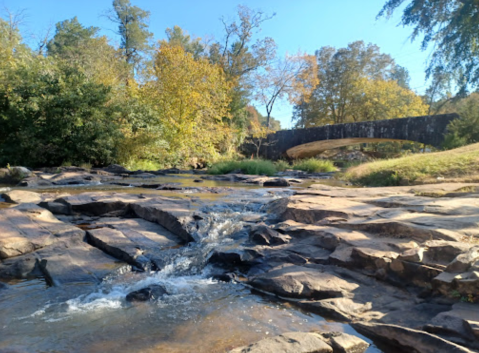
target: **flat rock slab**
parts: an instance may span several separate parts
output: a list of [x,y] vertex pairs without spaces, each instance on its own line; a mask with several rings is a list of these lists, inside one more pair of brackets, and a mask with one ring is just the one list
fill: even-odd
[[473,353],[473,351],[429,333],[423,331],[415,330],[395,325],[364,323],[359,322],[351,324],[357,331],[370,338],[382,340],[390,344],[399,346],[407,352],[416,353],[436,353],[440,352],[455,353]]
[[61,198],[54,201],[67,205],[72,213],[80,213],[88,215],[100,216],[111,215],[123,215],[129,212],[148,221],[156,223],[162,226],[179,237],[185,242],[194,241],[192,234],[197,230],[196,220],[201,219],[201,217],[193,217],[193,208],[189,200],[172,198],[159,196],[149,196],[118,193],[111,193],[101,192],[99,193],[85,193]]
[[42,227],[32,213],[15,208],[0,209],[0,259],[3,259],[28,253],[54,243],[56,239],[53,233],[47,228]]
[[313,184],[307,189],[298,191],[298,194],[305,194],[344,198],[359,198],[382,197],[397,195],[412,194],[431,194],[436,195],[459,192],[462,190],[469,188],[475,188],[479,187],[479,184],[471,183],[443,183],[441,184],[429,184],[413,186],[384,187],[364,188],[347,188],[330,186],[322,184]]
[[270,207],[270,211],[276,213],[283,220],[293,220],[299,222],[313,224],[329,217],[337,217],[345,219],[373,217],[381,208],[368,204],[345,199],[333,199],[328,197],[301,195],[297,195],[286,199],[273,201]]
[[265,339],[251,345],[231,350],[230,353],[333,353],[332,347],[325,343],[322,336],[317,333],[289,332],[281,335]]
[[5,193],[1,194],[1,196],[5,201],[5,202],[18,204],[23,203],[32,203],[37,204],[44,200],[41,194],[35,192],[20,190],[12,190]]
[[65,241],[43,249],[35,253],[38,265],[40,269],[43,273],[47,283],[53,286],[58,286],[72,284],[98,284],[106,277],[126,265],[124,262],[119,261],[100,250],[83,242],[71,242]]
[[283,267],[273,269],[266,273],[255,277],[248,283],[254,288],[283,297],[295,298],[322,299],[342,297],[348,296],[350,292],[358,288],[359,284],[349,282],[328,272],[322,272],[321,269],[291,265],[287,265]]

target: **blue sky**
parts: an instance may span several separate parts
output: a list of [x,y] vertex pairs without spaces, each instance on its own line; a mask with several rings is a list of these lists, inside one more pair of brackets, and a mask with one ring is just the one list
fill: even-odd
[[[390,54],[398,63],[409,70],[411,78],[411,86],[417,93],[423,93],[426,87],[424,79],[424,71],[428,53],[420,50],[418,41],[411,43],[409,39],[411,29],[396,26],[400,20],[400,13],[390,20],[382,19],[376,20],[376,16],[386,0],[255,0],[131,0],[132,4],[151,12],[150,27],[156,39],[164,38],[166,28],[178,25],[196,37],[222,38],[222,28],[221,17],[234,18],[236,7],[240,4],[272,14],[277,13],[274,18],[264,23],[260,36],[270,36],[277,42],[278,54],[282,55],[286,52],[294,53],[301,50],[312,54],[322,46],[345,47],[348,43],[358,40],[377,44],[383,53]],[[12,10],[25,9],[27,17],[22,29],[27,40],[32,43],[45,32],[49,25],[76,16],[83,25],[101,27],[103,32],[117,42],[114,25],[100,15],[111,7],[112,0],[0,0],[0,4]],[[282,122],[283,129],[291,126],[291,106],[285,102],[275,107],[272,114]]]

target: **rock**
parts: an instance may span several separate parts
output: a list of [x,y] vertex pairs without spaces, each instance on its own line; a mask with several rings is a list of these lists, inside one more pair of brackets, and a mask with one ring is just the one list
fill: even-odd
[[20,203],[32,203],[37,204],[41,202],[43,197],[39,194],[35,192],[26,191],[22,190],[13,190],[5,193],[1,194],[1,196],[6,202],[19,204]]
[[[3,259],[28,253],[54,243],[57,240],[52,232],[42,227],[40,222],[35,222],[36,218],[33,214],[15,207],[14,208],[0,209],[0,259]],[[35,205],[27,204],[32,206],[31,210]]]
[[105,168],[103,168],[103,170],[111,173],[118,174],[127,174],[131,173],[131,171],[124,167],[120,165],[116,164],[112,164]]
[[406,251],[398,256],[398,259],[403,261],[416,262],[421,262],[423,261],[424,253],[424,248],[414,248],[412,249],[406,250]]
[[62,203],[58,202],[41,202],[40,201],[39,206],[44,208],[55,214],[69,215],[71,212],[68,206]]
[[333,203],[330,197],[314,197],[303,195],[297,196],[293,196],[287,199],[281,199],[271,202],[270,211],[279,215],[282,220],[292,220],[309,224],[313,224],[322,220],[328,217],[337,217],[347,219],[358,217],[370,217],[376,214],[381,209],[371,205],[343,199],[335,199]]
[[0,263],[0,278],[7,279],[31,279],[41,277],[43,274],[37,266],[36,257],[34,253],[28,253],[28,254],[17,256],[2,260]]
[[106,253],[135,267],[142,270],[147,270],[150,266],[150,262],[143,254],[143,252],[140,247],[125,236],[122,232],[108,228],[101,228],[87,231],[89,243],[102,250]]
[[424,247],[426,247],[425,257],[424,261],[426,262],[447,265],[452,261],[460,254],[470,249],[470,244],[462,243],[455,241],[433,240],[429,240],[424,243]]
[[62,173],[49,177],[48,181],[55,185],[68,185],[99,184],[101,180],[98,176],[93,175],[89,173],[81,172],[62,172]]
[[263,185],[265,187],[288,187],[292,185],[285,179],[283,178],[275,178],[277,179],[272,179],[264,182]]
[[304,300],[297,302],[297,305],[306,310],[326,317],[348,322],[357,319],[362,319],[362,314],[372,309],[372,306],[370,302],[364,304],[356,302],[349,298],[329,298],[331,299],[326,299],[314,301],[308,300]]
[[127,264],[119,261],[100,250],[81,241],[72,241],[67,239],[52,246],[43,249],[36,252],[37,263],[44,276],[47,283],[51,286],[58,286],[74,284],[85,284],[96,285],[101,283],[102,279],[115,272]]
[[193,181],[196,183],[202,183],[205,181],[201,179],[194,179]]
[[381,340],[395,346],[397,345],[408,352],[415,353],[436,353],[440,352],[455,353],[472,353],[472,351],[466,348],[443,339],[435,335],[423,331],[415,330],[395,325],[379,324],[358,322],[351,324],[358,332],[370,338]]
[[41,187],[48,187],[53,185],[53,183],[49,181],[36,176],[32,176],[26,178],[19,182],[17,186],[34,188]]
[[333,274],[316,269],[293,265],[286,265],[286,266],[273,269],[266,273],[255,277],[248,282],[252,287],[257,289],[284,297],[293,298],[303,298],[319,300],[331,298],[346,297],[348,293],[358,288],[358,284],[345,281],[344,279],[340,278]]
[[446,271],[453,273],[459,273],[468,271],[471,266],[477,261],[479,260],[479,247],[476,246],[470,249],[466,253],[460,254],[447,266]]
[[258,342],[245,347],[237,348],[230,351],[230,353],[332,353],[333,349],[327,344],[323,340],[321,335],[317,333],[289,332],[278,336],[264,339]]
[[220,266],[224,268],[231,269],[239,268],[244,270],[248,269],[252,266],[262,262],[261,261],[262,255],[256,251],[248,249],[241,250],[239,249],[232,249],[234,250],[220,251],[216,250],[212,252],[212,253],[207,262],[213,264]]
[[195,241],[193,235],[197,229],[197,220],[201,219],[201,216],[195,217],[193,215],[191,203],[189,200],[179,199],[175,199],[164,197],[156,197],[140,202],[132,203],[130,206],[132,211],[138,216],[146,220],[157,223],[161,225],[179,237],[185,242]]
[[369,345],[368,343],[358,337],[344,333],[338,332],[336,333],[322,333],[322,335],[325,340],[333,349],[334,353],[363,353],[368,349]]
[[250,234],[250,240],[257,244],[264,245],[279,245],[288,243],[292,238],[287,235],[282,234],[270,228],[265,225],[259,225],[254,228]]
[[160,298],[166,294],[168,294],[164,286],[160,285],[149,285],[151,286],[129,293],[126,297],[126,301],[131,302],[141,302],[153,300]]

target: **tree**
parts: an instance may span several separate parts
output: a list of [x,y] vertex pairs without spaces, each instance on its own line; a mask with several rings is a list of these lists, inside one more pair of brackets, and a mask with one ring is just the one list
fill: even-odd
[[56,24],[56,31],[54,37],[47,44],[48,55],[57,55],[61,57],[79,56],[81,51],[83,51],[94,39],[98,35],[99,29],[98,27],[90,27],[86,28],[79,23],[76,16],[69,20],[62,21]]
[[167,28],[165,32],[166,32],[167,38],[168,43],[181,46],[187,52],[192,54],[195,59],[197,59],[205,54],[206,45],[201,42],[201,38],[193,38],[179,26],[175,26],[172,28]]
[[377,17],[385,16],[389,19],[395,11],[406,2],[407,6],[403,9],[401,24],[405,26],[413,26],[413,31],[411,37],[412,41],[422,36],[421,48],[425,50],[431,43],[435,46],[426,71],[428,78],[432,76],[438,67],[443,67],[445,72],[453,72],[459,75],[461,79],[457,82],[460,94],[465,94],[469,86],[476,88],[479,84],[479,48],[477,44],[479,40],[479,2],[475,0],[437,0],[433,1],[415,0],[387,0]]
[[116,148],[121,139],[117,118],[119,107],[111,103],[111,91],[109,87],[89,81],[81,71],[69,66],[56,65],[47,58],[40,57],[36,60],[25,65],[20,65],[15,71],[15,81],[10,89],[0,88],[0,164],[12,163],[33,166],[58,166],[65,162],[76,163],[89,162],[95,165],[106,165],[116,160]]
[[257,74],[255,78],[256,93],[255,97],[265,108],[267,113],[266,128],[269,129],[271,113],[276,102],[286,97],[293,104],[299,104],[301,100],[306,101],[318,83],[317,70],[317,64],[314,56],[302,54],[292,56],[287,54],[284,59],[276,61],[273,65],[269,66],[262,72]]
[[107,15],[109,19],[118,25],[118,33],[121,38],[120,48],[122,49],[124,57],[127,63],[135,67],[140,60],[142,53],[150,49],[149,43],[148,43],[153,34],[148,31],[148,26],[147,22],[150,15],[150,11],[145,11],[136,6],[132,6],[129,0],[113,0],[113,11]]
[[213,43],[209,48],[209,58],[212,63],[220,65],[223,69],[227,79],[231,85],[231,89],[229,93],[230,99],[229,111],[231,116],[229,123],[237,129],[239,138],[237,142],[241,141],[248,125],[248,116],[246,110],[251,92],[252,88],[251,79],[255,71],[263,67],[274,58],[276,49],[275,43],[273,39],[268,37],[258,39],[253,42],[253,36],[259,32],[262,24],[274,16],[269,16],[260,11],[254,11],[245,6],[239,6],[237,14],[238,19],[234,21],[228,21],[222,18],[225,36],[222,42]]
[[[366,45],[361,41],[350,43],[347,48],[336,49],[331,47],[323,47],[315,53],[318,64],[318,74],[319,84],[313,91],[308,101],[305,99],[294,107],[293,119],[298,127],[308,127],[329,124],[334,124],[371,119],[373,115],[367,107],[373,105],[371,99],[377,99],[379,92],[383,92],[382,97],[404,97],[404,90],[409,92],[406,96],[415,95],[404,87],[408,80],[408,71],[397,65],[389,55],[380,53],[378,46],[371,44]],[[393,108],[392,102],[388,100],[390,105],[380,107],[375,103],[376,108],[380,110],[385,119],[399,110]],[[406,103],[411,100],[401,100],[397,103]],[[406,115],[407,109],[401,111]],[[384,109],[390,109],[388,114]],[[380,102],[387,102],[381,98]],[[410,112],[416,112],[415,108]]]
[[161,124],[163,133],[160,137],[167,145],[166,151],[176,163],[194,157],[209,157],[216,156],[219,151],[226,146],[231,138],[229,125],[223,122],[228,118],[229,91],[230,86],[221,67],[212,64],[205,58],[194,59],[193,55],[187,52],[180,46],[163,43],[156,53],[154,73],[155,79],[147,83],[143,89],[143,97],[148,97],[149,103],[157,112],[160,119],[156,124]]

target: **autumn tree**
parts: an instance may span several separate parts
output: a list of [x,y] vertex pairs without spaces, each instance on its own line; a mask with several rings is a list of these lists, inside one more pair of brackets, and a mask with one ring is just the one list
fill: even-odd
[[[406,105],[401,114],[409,115],[422,111],[422,108],[417,109],[418,100],[402,99],[406,96],[415,95],[405,87],[409,79],[407,71],[397,65],[389,55],[380,53],[378,46],[358,41],[349,44],[347,48],[336,49],[331,47],[324,47],[316,52],[319,83],[312,93],[309,101],[302,101],[294,107],[293,119],[298,127],[307,127],[328,124],[334,124],[373,119],[377,119],[376,115],[372,113],[370,107],[374,105],[384,118],[400,117],[405,115],[393,116],[399,111],[392,108],[399,104],[411,102],[410,110],[406,109],[410,105]],[[399,100],[392,105],[391,97],[395,97]],[[377,100],[380,94],[381,99]]]
[[406,3],[402,14],[401,25],[413,27],[411,39],[422,38],[421,47],[424,51],[432,44],[433,52],[426,71],[428,78],[433,76],[439,67],[442,71],[457,74],[459,78],[456,83],[459,89],[459,93],[464,94],[469,87],[479,87],[479,81],[479,48],[477,44],[479,40],[479,2],[475,0],[437,0],[433,1],[415,0],[387,0],[378,17],[384,16],[390,18],[394,12]]
[[264,106],[267,114],[266,126],[269,130],[271,113],[276,102],[286,97],[290,103],[295,104],[308,101],[311,93],[318,84],[317,64],[314,56],[304,54],[292,55],[286,54],[285,58],[276,61],[271,65],[266,67],[264,71],[255,74],[256,100]]
[[216,156],[221,149],[227,147],[231,131],[228,124],[223,121],[229,117],[228,108],[230,86],[221,67],[212,64],[205,58],[194,59],[193,55],[185,51],[182,46],[163,43],[156,53],[154,72],[155,79],[145,85],[144,90],[144,96],[149,98],[149,103],[158,114],[159,119],[156,123],[162,125],[162,135],[158,136],[167,144],[165,149],[176,162],[192,157],[207,157]]

